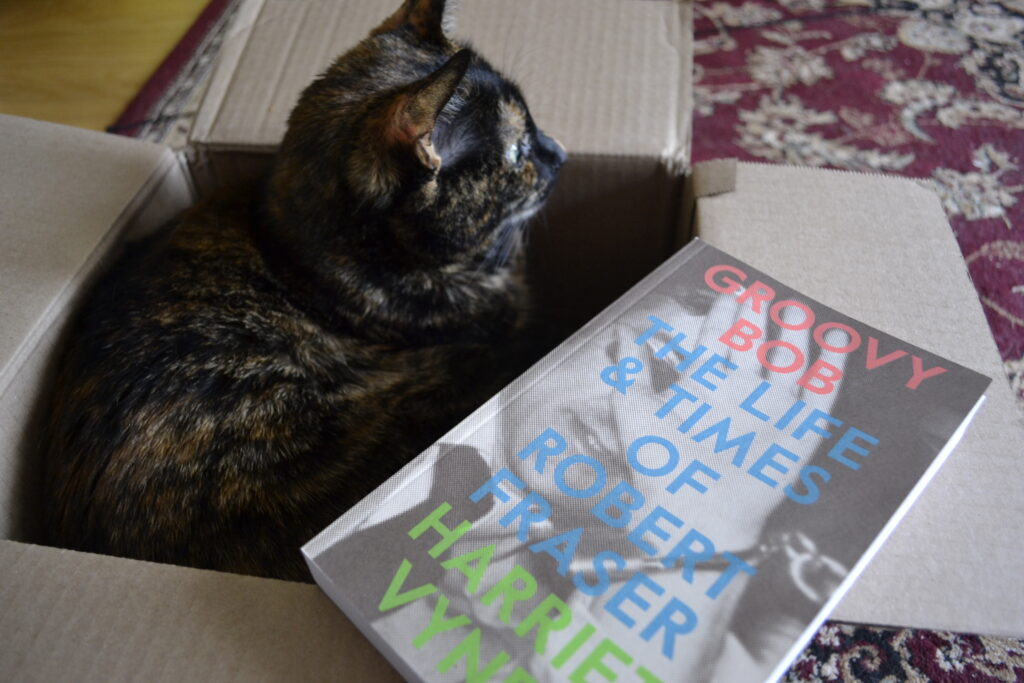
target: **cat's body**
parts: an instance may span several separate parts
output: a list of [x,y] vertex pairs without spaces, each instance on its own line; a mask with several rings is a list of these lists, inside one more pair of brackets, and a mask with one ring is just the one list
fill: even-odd
[[66,547],[239,572],[298,579],[308,578],[297,548],[500,387],[525,316],[519,252],[523,222],[541,206],[565,157],[560,147],[535,128],[518,90],[475,55],[450,43],[441,26],[444,1],[408,0],[403,7],[303,93],[269,182],[215,197],[186,212],[172,231],[127,254],[97,288],[81,314],[60,369],[45,441],[50,541]]

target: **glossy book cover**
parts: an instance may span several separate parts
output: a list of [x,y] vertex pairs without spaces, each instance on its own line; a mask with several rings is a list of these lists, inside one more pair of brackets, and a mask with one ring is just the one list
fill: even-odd
[[963,434],[990,379],[844,316],[696,239],[303,548],[316,581],[405,677],[416,681],[759,681],[779,677],[847,589]]

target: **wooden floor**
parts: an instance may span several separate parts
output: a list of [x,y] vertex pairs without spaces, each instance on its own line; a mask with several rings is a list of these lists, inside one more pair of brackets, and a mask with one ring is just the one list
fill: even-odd
[[63,123],[98,130],[110,125],[186,31],[209,0],[0,0],[0,112]]

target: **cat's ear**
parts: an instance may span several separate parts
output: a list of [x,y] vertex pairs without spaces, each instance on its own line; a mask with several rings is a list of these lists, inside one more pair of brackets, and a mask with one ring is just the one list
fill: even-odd
[[422,39],[446,47],[450,46],[447,36],[454,28],[454,19],[456,0],[405,0],[400,8],[390,17],[371,33],[375,35],[406,27]]
[[433,171],[439,170],[441,161],[432,146],[431,135],[440,113],[455,93],[470,65],[472,55],[469,50],[461,50],[452,57],[439,69],[427,77],[409,86],[398,99],[393,109],[387,137],[393,146],[409,148],[421,164]]

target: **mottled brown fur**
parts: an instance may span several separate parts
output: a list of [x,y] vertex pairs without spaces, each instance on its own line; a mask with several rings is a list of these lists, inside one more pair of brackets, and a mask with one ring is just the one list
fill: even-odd
[[102,281],[82,311],[58,372],[45,441],[49,541],[66,547],[266,576],[309,579],[297,548],[494,392],[523,359],[514,353],[525,316],[520,253],[523,224],[542,204],[565,157],[560,147],[535,128],[518,90],[476,55],[449,41],[442,28],[443,0],[407,0],[404,6],[307,89],[295,109],[272,176],[265,182],[220,193],[186,212],[169,231],[129,251]]

